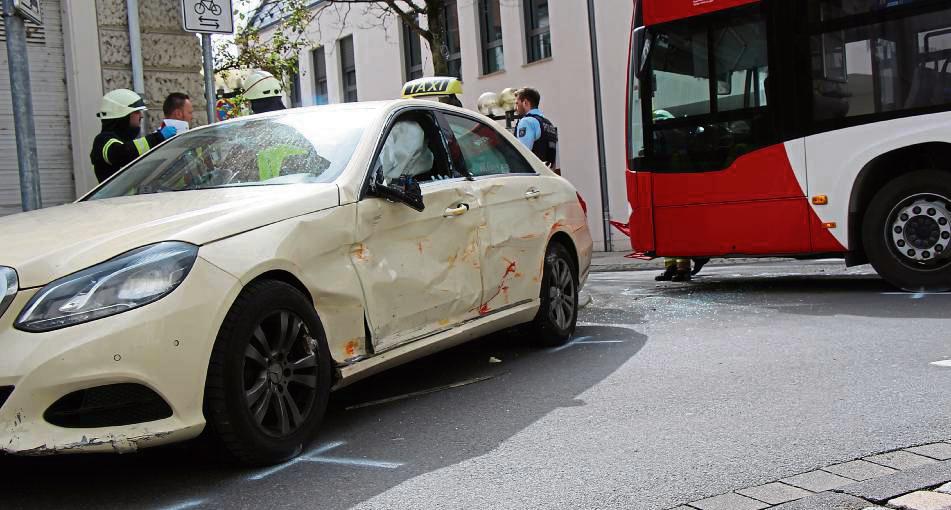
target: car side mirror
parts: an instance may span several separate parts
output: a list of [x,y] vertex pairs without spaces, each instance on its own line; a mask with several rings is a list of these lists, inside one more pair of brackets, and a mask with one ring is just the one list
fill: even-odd
[[402,176],[388,183],[385,182],[381,166],[374,172],[374,178],[370,186],[369,191],[370,195],[389,200],[402,203],[417,211],[422,212],[425,208],[419,183],[411,176]]

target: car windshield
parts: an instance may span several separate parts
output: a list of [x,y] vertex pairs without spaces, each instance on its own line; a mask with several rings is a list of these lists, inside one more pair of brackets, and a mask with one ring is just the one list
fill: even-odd
[[182,134],[144,156],[90,196],[89,200],[135,195],[229,187],[331,182],[346,168],[372,114],[372,109],[348,109],[342,110],[320,111],[320,109],[259,118],[240,120]]

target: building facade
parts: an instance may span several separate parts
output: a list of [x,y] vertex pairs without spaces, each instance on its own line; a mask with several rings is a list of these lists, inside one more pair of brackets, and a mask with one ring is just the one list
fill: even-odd
[[[560,139],[560,164],[563,176],[572,181],[588,204],[590,226],[598,249],[604,249],[602,212],[593,78],[587,2],[580,0],[458,0],[448,2],[449,11],[446,21],[450,35],[444,54],[449,58],[451,72],[463,80],[465,93],[461,98],[465,107],[475,109],[478,96],[487,91],[498,92],[507,87],[536,87],[542,94],[541,110],[558,126]],[[393,16],[381,17],[379,8],[336,5],[318,1],[312,8],[321,10],[305,36],[314,44],[300,55],[300,74],[292,102],[304,105],[397,98],[404,82],[417,77],[434,75],[429,45]],[[610,217],[627,220],[629,212],[625,188],[625,106],[628,48],[633,10],[633,0],[597,0],[595,14],[602,91]],[[275,31],[281,13],[262,8],[251,19],[266,35]],[[615,250],[630,249],[626,238],[613,235]]]
[[[40,0],[43,26],[27,24],[29,58],[41,186],[42,202],[47,207],[69,202],[91,189],[96,183],[89,157],[93,139],[100,130],[100,121],[95,115],[104,92],[116,88],[133,88],[126,0]],[[198,38],[181,29],[180,0],[150,0],[139,2],[139,19],[141,30],[146,102],[149,107],[149,119],[153,127],[161,120],[161,106],[165,96],[174,91],[185,92],[193,98],[196,123],[206,123],[201,65],[201,50]],[[19,180],[10,96],[0,102],[0,157],[0,185],[0,216],[21,211]],[[0,55],[0,90],[10,92],[7,55],[4,50]]]

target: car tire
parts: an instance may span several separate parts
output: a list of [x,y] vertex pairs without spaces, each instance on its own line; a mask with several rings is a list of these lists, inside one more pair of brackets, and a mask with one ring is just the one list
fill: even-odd
[[551,243],[548,248],[545,257],[540,296],[541,305],[535,318],[526,331],[536,345],[551,347],[563,345],[570,340],[575,330],[578,313],[579,293],[578,274],[573,258],[565,247],[559,243]]
[[332,380],[330,356],[322,326],[312,304],[297,288],[279,281],[252,282],[241,292],[224,320],[212,352],[205,389],[205,413],[211,438],[239,462],[249,465],[270,465],[290,459],[299,454],[318,429],[326,409]]
[[915,292],[942,292],[951,290],[951,181],[947,172],[928,170],[913,172],[893,180],[883,187],[875,196],[866,212],[863,223],[863,244],[869,260],[878,273],[891,284],[903,290]]

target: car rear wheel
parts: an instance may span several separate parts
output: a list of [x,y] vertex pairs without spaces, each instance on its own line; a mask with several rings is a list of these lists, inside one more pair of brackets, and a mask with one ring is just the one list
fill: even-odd
[[242,292],[229,312],[218,335],[211,358],[205,392],[205,413],[212,435],[226,451],[242,462],[253,465],[265,465],[281,462],[299,454],[318,428],[325,412],[331,384],[330,358],[322,327],[312,305],[299,290],[283,282],[264,281],[251,284]]
[[951,185],[948,172],[934,171],[917,171],[898,178],[887,184],[873,199],[865,216],[863,227],[863,240],[868,258],[878,273],[890,283],[904,290],[918,292],[941,292],[951,290]]
[[541,290],[541,305],[537,314],[529,329],[532,340],[537,344],[544,346],[559,346],[568,342],[575,330],[578,312],[579,292],[578,278],[573,259],[566,248],[562,244],[554,243],[548,247],[545,259]]

